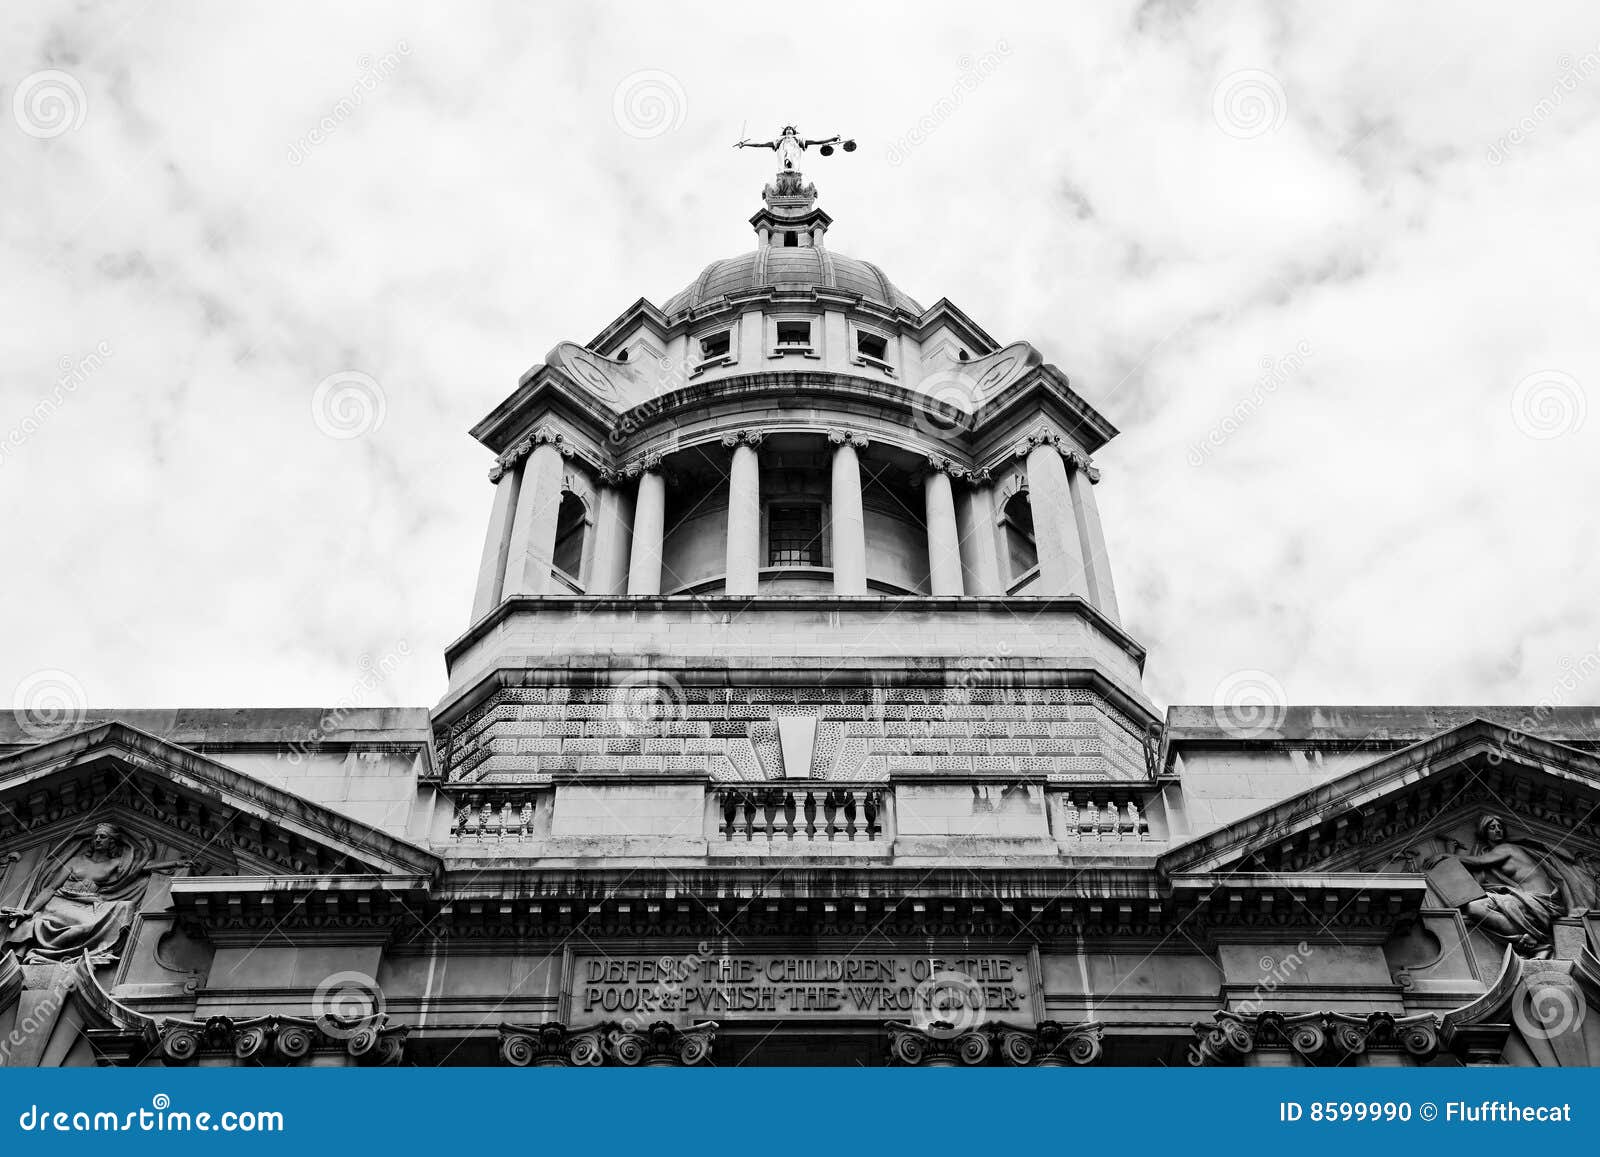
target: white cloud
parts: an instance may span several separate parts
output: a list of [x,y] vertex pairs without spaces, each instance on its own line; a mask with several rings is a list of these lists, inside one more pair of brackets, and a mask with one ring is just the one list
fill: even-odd
[[[1149,686],[1160,701],[1203,701],[1230,670],[1267,670],[1296,702],[1533,702],[1600,639],[1594,494],[1600,491],[1600,362],[1589,261],[1599,241],[1600,73],[1581,81],[1496,165],[1488,153],[1600,39],[1600,19],[1583,3],[1502,12],[1456,6],[942,6],[921,4],[826,10],[793,31],[766,26],[747,6],[563,8],[285,5],[145,11],[38,4],[0,17],[0,98],[44,68],[71,72],[89,102],[82,126],[44,140],[0,124],[0,432],[28,416],[61,372],[105,342],[112,353],[0,466],[7,587],[0,686],[45,667],[72,671],[93,703],[113,705],[329,703],[347,694],[361,661],[407,642],[411,657],[377,694],[394,703],[433,703],[443,690],[442,646],[464,626],[489,495],[485,454],[464,433],[559,339],[585,340],[640,294],[661,302],[712,258],[740,250],[765,170],[727,145],[790,120],[864,143],[816,169],[838,249],[874,260],[923,302],[948,295],[1003,340],[1033,339],[1124,432],[1105,452],[1099,492],[1128,627],[1151,648]],[[1583,429],[1548,441],[1521,434],[1510,411],[1517,381],[1545,368],[1573,375],[1590,401]],[[385,392],[383,428],[345,442],[320,433],[309,410],[316,383],[344,369],[372,375]],[[641,140],[612,121],[617,81],[647,68],[673,74],[687,101],[681,128]],[[1247,68],[1271,73],[1285,94],[1283,123],[1253,140],[1228,135],[1212,118],[1217,82]],[[1198,468],[1187,452],[1256,386],[1261,364],[1305,342],[1311,354]],[[960,81],[964,62],[1005,45],[997,66],[896,166],[884,153]],[[337,111],[373,65],[407,48],[353,108]],[[294,164],[290,150],[330,115],[334,126]]]

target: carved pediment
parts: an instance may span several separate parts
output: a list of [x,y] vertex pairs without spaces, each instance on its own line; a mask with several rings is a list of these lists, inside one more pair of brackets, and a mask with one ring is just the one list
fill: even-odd
[[25,870],[24,859],[40,860],[40,849],[61,847],[64,841],[87,837],[99,823],[115,824],[145,857],[193,862],[195,874],[303,875],[344,873],[434,875],[441,865],[436,856],[379,830],[260,781],[195,752],[126,725],[114,722],[91,727],[0,759],[0,868],[10,859],[13,871]]
[[1468,923],[1527,957],[1546,957],[1563,951],[1556,941],[1558,923],[1600,907],[1600,760],[1586,752],[1535,739],[1479,719],[1405,749],[1170,852],[1159,863],[1176,882],[1202,874],[1270,873],[1283,879],[1332,873],[1425,874],[1433,904],[1460,910]]
[[1173,878],[1191,873],[1246,872],[1302,873],[1425,870],[1431,858],[1474,844],[1478,821],[1486,814],[1499,814],[1513,834],[1558,846],[1575,861],[1600,856],[1600,760],[1589,753],[1521,734],[1479,719],[1394,753],[1170,851],[1160,861],[1161,870]]

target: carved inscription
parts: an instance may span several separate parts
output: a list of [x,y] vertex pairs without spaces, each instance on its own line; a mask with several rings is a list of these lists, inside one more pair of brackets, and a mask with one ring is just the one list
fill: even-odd
[[720,956],[580,957],[574,962],[573,1021],[655,1017],[701,1019],[797,1017],[881,1019],[931,1011],[941,1019],[1032,1021],[1030,989],[1024,957],[954,953],[945,956],[760,954]]

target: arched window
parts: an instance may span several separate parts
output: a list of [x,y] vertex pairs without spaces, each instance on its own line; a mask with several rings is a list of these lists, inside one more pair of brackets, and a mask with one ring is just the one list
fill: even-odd
[[587,510],[582,500],[575,494],[569,491],[564,493],[558,512],[553,557],[553,565],[558,574],[577,590],[582,591],[581,573],[587,523]]
[[1011,580],[1014,582],[1038,566],[1038,556],[1031,505],[1027,491],[1021,489],[1004,504],[1002,521],[1005,531]]

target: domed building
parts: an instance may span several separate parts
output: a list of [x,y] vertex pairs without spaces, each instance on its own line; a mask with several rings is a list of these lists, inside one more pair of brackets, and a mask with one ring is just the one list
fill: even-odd
[[814,187],[790,164],[764,190],[749,252],[712,262],[661,306],[640,298],[587,343],[559,343],[471,433],[493,456],[488,526],[464,633],[447,647],[448,693],[431,710],[99,710],[61,727],[19,715],[0,737],[0,1042],[6,1064],[926,1065],[931,1066],[1576,1064],[1600,1057],[1600,901],[1600,712],[1592,708],[1290,707],[1269,697],[1158,711],[1143,688],[1144,647],[1122,623],[1094,492],[1113,425],[1025,340],[1003,345],[947,299],[922,307],[873,263],[834,252]]

